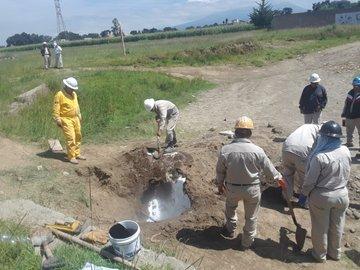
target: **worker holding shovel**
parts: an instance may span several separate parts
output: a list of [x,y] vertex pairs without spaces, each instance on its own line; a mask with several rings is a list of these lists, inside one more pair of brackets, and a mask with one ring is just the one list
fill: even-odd
[[56,123],[63,131],[65,138],[66,142],[67,154],[68,160],[73,164],[79,164],[78,160],[85,160],[85,157],[80,154],[80,148],[82,136],[81,133],[81,115],[76,92],[74,91],[78,90],[78,84],[76,79],[72,77],[63,80],[63,90],[57,92],[55,96],[53,110],[53,117]]
[[145,109],[149,112],[154,112],[156,115],[156,121],[158,126],[157,130],[157,134],[158,140],[165,129],[167,134],[165,142],[166,146],[165,153],[169,153],[173,152],[177,142],[175,130],[176,125],[180,115],[179,111],[175,104],[169,101],[165,100],[160,100],[154,101],[156,100],[152,99],[146,99],[144,102]]
[[309,156],[307,169],[303,185],[302,192],[305,196],[309,196],[309,207],[312,226],[311,237],[313,245],[312,255],[318,262],[325,262],[328,257],[336,261],[340,259],[341,241],[345,223],[345,214],[346,210],[349,205],[348,191],[346,186],[350,176],[351,157],[348,148],[341,145],[342,131],[340,125],[333,121],[330,121],[323,124],[320,130],[320,135],[314,148]]
[[238,119],[235,125],[235,139],[229,144],[224,146],[221,150],[218,160],[216,170],[217,175],[216,180],[218,187],[219,194],[225,193],[226,197],[226,211],[225,209],[226,223],[221,234],[226,237],[233,238],[237,223],[236,209],[240,200],[244,202],[245,216],[245,225],[243,229],[242,239],[241,243],[244,249],[248,248],[253,244],[256,233],[258,211],[260,207],[261,192],[260,189],[260,176],[263,171],[267,176],[275,180],[279,180],[283,178],[275,168],[263,150],[259,147],[252,143],[249,139],[251,137],[254,126],[250,118],[243,116]]

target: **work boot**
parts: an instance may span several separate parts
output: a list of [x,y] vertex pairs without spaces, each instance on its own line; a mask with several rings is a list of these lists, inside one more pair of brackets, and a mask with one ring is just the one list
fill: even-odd
[[85,157],[81,155],[80,155],[76,157],[76,159],[81,160],[86,160],[86,157]]
[[76,164],[79,164],[79,161],[75,158],[73,158],[69,160],[70,163],[78,165]]
[[351,142],[348,142],[344,145],[349,148],[349,147],[353,147],[355,145]]
[[164,151],[164,153],[172,153],[176,150],[173,148],[175,147],[170,146],[166,147],[166,149]]
[[224,226],[221,231],[220,233],[223,237],[230,238],[234,238],[234,232],[229,232],[226,226],[224,224]]

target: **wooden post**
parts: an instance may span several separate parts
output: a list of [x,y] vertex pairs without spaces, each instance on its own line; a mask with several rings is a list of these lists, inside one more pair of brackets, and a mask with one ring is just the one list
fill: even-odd
[[126,55],[126,50],[125,45],[123,32],[121,24],[120,25],[120,32],[122,43],[123,51],[125,57]]

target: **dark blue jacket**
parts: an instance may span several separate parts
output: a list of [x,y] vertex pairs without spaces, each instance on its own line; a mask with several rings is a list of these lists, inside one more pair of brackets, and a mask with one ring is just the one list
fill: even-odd
[[319,85],[314,89],[311,85],[307,85],[304,89],[301,96],[299,104],[299,107],[302,114],[310,114],[318,112],[325,108],[325,107],[327,103],[327,94],[326,90],[323,86]]
[[351,90],[350,92],[349,90],[347,97],[345,101],[345,104],[342,115],[341,116],[346,118],[349,119],[353,119],[360,118],[360,95],[359,95],[354,99],[355,92],[353,91],[355,90]]

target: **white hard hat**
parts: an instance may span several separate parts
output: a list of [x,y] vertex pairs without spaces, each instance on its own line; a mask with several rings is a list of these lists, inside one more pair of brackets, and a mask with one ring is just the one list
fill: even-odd
[[155,105],[155,100],[152,98],[148,99],[147,98],[144,102],[144,104],[146,111],[150,112],[154,107]]
[[314,73],[310,75],[309,82],[312,83],[318,83],[322,80],[321,79],[317,73]]
[[70,77],[63,80],[64,85],[65,85],[70,88],[74,90],[78,90],[78,83],[76,79],[72,77]]
[[57,46],[57,43],[55,42],[52,43],[54,44],[52,45]]
[[44,45],[46,45],[48,43],[44,41],[43,44]]

